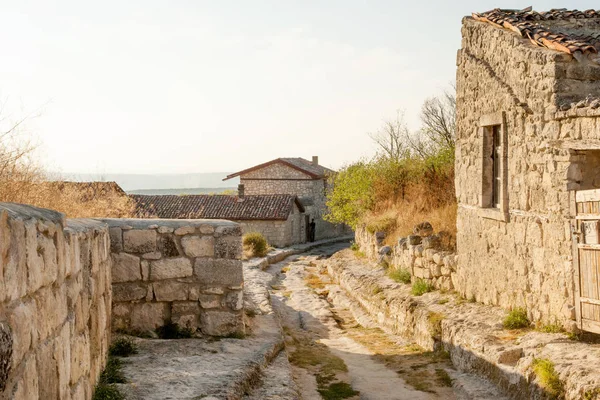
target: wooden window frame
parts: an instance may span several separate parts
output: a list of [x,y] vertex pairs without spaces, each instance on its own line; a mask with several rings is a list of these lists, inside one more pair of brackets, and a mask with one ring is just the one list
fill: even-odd
[[507,132],[505,111],[492,114],[488,114],[481,117],[479,123],[479,134],[481,141],[481,156],[480,160],[481,164],[480,190],[479,207],[479,215],[486,218],[507,222],[509,217],[508,208],[507,184],[508,180],[507,155]]

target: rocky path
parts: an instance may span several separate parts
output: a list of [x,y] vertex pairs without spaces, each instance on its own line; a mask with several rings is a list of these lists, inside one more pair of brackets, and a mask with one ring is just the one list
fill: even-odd
[[[273,265],[266,271],[274,277],[271,286],[271,297],[273,306],[279,316],[285,335],[287,354],[292,367],[294,377],[303,399],[371,399],[375,400],[426,399],[448,399],[465,398],[455,393],[452,376],[457,376],[445,354],[427,352],[399,338],[388,335],[377,329],[364,328],[355,321],[352,315],[343,305],[343,296],[336,285],[332,285],[324,268],[318,266],[318,259],[332,254],[346,246],[342,244],[324,247]],[[335,292],[336,296],[329,296],[330,292]]]

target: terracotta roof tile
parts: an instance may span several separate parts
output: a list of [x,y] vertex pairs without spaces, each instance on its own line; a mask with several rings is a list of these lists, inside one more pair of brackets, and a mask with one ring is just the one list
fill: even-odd
[[237,196],[223,195],[130,195],[137,203],[136,212],[138,217],[152,217],[172,219],[217,219],[240,220],[287,220],[295,202],[300,210],[305,211],[295,195],[248,195],[241,198]]
[[578,51],[582,54],[596,54],[600,48],[600,20],[597,29],[582,29],[574,24],[571,30],[568,26],[559,26],[553,21],[566,22],[574,22],[571,20],[592,19],[600,19],[600,12],[593,10],[580,11],[576,10],[556,9],[545,12],[536,12],[529,8],[521,11],[496,9],[482,13],[473,13],[472,17],[476,20],[488,23],[500,28],[511,30],[530,40],[535,45],[575,55]]
[[311,161],[298,157],[294,158],[278,158],[270,161],[229,175],[223,180],[227,180],[245,173],[251,172],[275,163],[282,163],[304,172],[315,179],[319,179],[323,178],[327,175],[336,172],[321,165],[314,165]]

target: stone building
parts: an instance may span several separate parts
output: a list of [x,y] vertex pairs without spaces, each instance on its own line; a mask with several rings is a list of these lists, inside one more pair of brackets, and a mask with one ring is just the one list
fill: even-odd
[[497,9],[463,18],[462,46],[457,55],[457,97],[456,192],[459,205],[457,224],[458,268],[454,285],[466,297],[508,308],[525,307],[533,320],[543,323],[560,323],[572,329],[576,322],[584,330],[600,332],[600,312],[598,222],[600,218],[600,86],[600,12],[556,10],[545,12],[505,10]]
[[350,231],[346,226],[329,223],[323,219],[326,209],[326,198],[329,187],[328,177],[336,172],[319,164],[318,157],[313,155],[312,162],[302,158],[280,158],[228,175],[224,180],[239,177],[247,195],[284,194],[297,196],[306,211],[303,224],[305,230],[313,218],[316,225],[315,240],[339,236]]
[[262,233],[270,245],[277,247],[283,247],[298,243],[306,242],[305,210],[296,196],[284,194],[268,195],[244,195],[244,186],[240,184],[238,195],[130,195],[136,202],[136,212],[138,217],[147,218],[182,219],[218,219],[235,221],[241,225],[243,233],[254,232]]

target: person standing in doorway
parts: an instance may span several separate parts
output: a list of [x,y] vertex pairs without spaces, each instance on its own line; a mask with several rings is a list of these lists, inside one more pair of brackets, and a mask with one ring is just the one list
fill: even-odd
[[315,240],[316,224],[313,217],[310,223],[309,234],[309,240],[310,242],[314,242]]

